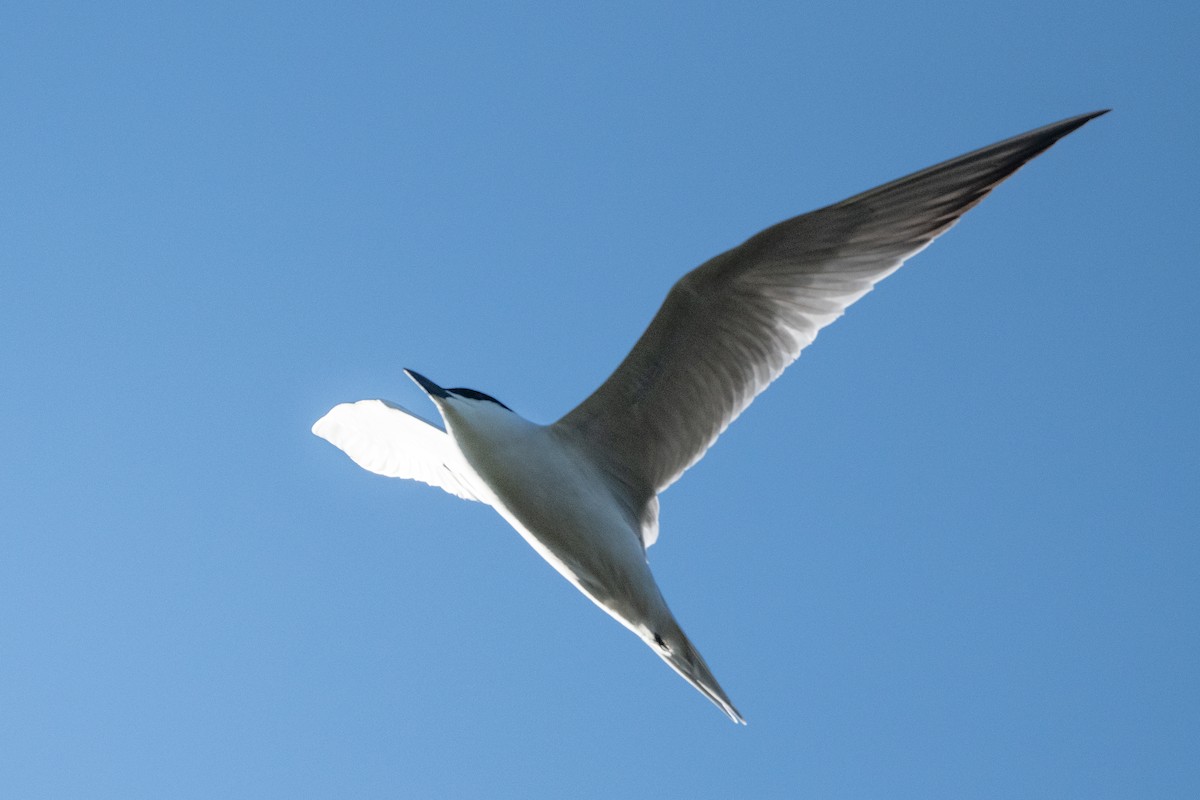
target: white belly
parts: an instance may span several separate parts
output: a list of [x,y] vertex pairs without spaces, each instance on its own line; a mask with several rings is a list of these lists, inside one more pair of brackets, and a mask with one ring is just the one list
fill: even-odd
[[637,522],[617,498],[603,474],[576,453],[563,449],[542,427],[530,424],[498,435],[463,435],[460,428],[454,435],[468,462],[494,495],[492,506],[556,570],[614,618],[639,635],[645,635],[644,625],[667,610],[646,562]]

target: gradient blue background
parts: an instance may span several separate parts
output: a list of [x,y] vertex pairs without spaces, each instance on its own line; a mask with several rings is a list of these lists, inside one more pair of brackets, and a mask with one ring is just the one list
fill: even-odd
[[[575,797],[1067,798],[1192,797],[1200,793],[1198,462],[1198,13],[1195,3],[1040,3],[608,4],[564,11],[562,4],[28,3],[0,11],[0,794],[15,798]],[[433,413],[401,368],[492,393],[534,421],[552,421],[598,385],[634,342],[677,276],[764,226],[1030,128],[1101,107],[1115,108],[1042,156],[827,331],[663,500],[663,535],[650,556],[667,599],[750,724],[740,730],[545,565],[493,512],[428,488],[366,474],[308,429],[335,402],[380,396]]]

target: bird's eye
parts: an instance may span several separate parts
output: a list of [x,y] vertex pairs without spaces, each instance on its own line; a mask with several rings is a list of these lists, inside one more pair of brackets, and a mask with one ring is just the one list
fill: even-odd
[[655,643],[665,652],[669,653],[670,649],[663,639],[659,633],[654,633],[654,639]]

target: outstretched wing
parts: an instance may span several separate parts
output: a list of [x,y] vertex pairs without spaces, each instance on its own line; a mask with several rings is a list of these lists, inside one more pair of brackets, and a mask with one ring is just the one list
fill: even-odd
[[449,435],[440,427],[383,400],[364,400],[354,403],[338,404],[313,425],[312,432],[342,450],[358,465],[371,472],[381,475],[420,481],[468,500],[480,500],[470,481],[470,471]]
[[591,396],[555,424],[557,431],[597,456],[607,471],[624,485],[634,502],[647,503],[697,461],[731,422],[812,342],[818,333],[911,256],[923,249],[1019,167],[1103,111],[1070,118],[958,157],[822,209],[781,222],[693,270],[675,284],[655,318],[621,365]]

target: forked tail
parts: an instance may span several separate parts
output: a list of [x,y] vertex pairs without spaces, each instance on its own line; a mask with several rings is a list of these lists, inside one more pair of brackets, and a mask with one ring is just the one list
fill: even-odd
[[735,707],[714,676],[701,655],[682,631],[677,629],[667,642],[660,640],[651,643],[652,647],[668,665],[719,708],[734,722],[745,725],[746,721]]

